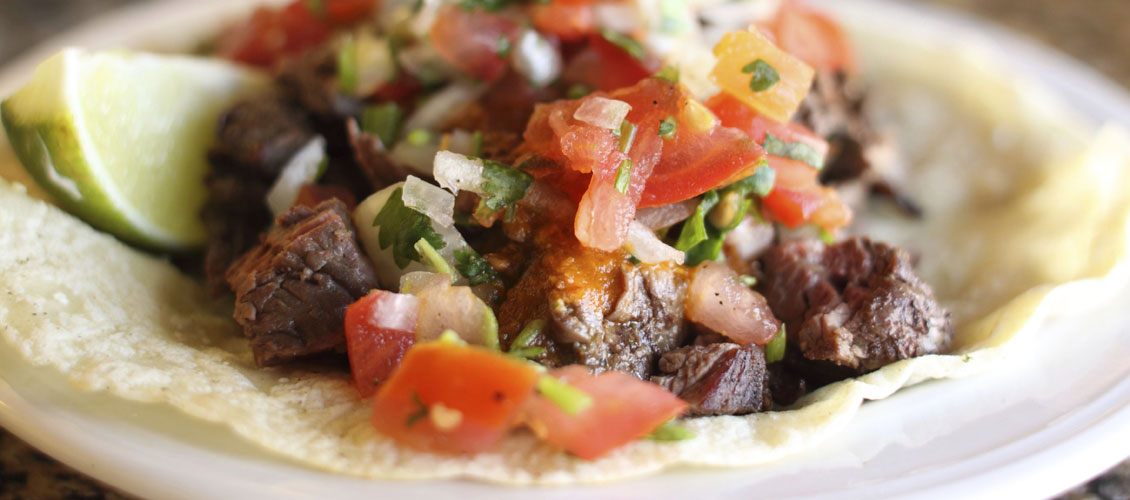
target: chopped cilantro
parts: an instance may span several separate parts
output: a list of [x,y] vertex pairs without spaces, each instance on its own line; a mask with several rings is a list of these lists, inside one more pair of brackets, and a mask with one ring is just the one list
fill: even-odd
[[691,267],[695,266],[703,262],[716,260],[721,252],[724,240],[724,234],[711,228],[708,232],[708,237],[685,252],[685,260],[684,264]]
[[731,185],[725,189],[736,190],[743,195],[751,193],[755,194],[760,197],[766,197],[772,189],[775,182],[775,170],[763,161],[754,174]]
[[751,74],[750,89],[755,92],[762,92],[771,88],[780,80],[780,76],[776,69],[763,59],[758,59],[741,68],[741,73]]
[[460,5],[468,11],[478,9],[490,12],[496,12],[506,7],[510,2],[510,0],[461,0]]
[[483,304],[484,310],[481,328],[483,336],[484,346],[491,350],[500,351],[499,340],[498,323],[497,318],[490,307]]
[[835,243],[835,236],[831,232],[824,228],[819,226],[817,227],[820,239],[826,244],[830,245]]
[[600,32],[602,37],[607,41],[617,46],[638,60],[644,60],[646,56],[646,50],[642,44],[630,36],[622,33],[617,32],[607,28],[603,28]]
[[492,265],[483,257],[470,247],[456,249],[454,253],[456,270],[468,280],[470,286],[476,286],[493,280],[497,278],[496,272]]
[[685,427],[677,424],[672,421],[668,421],[653,431],[645,438],[654,441],[679,441],[695,438],[695,434]]
[[379,138],[383,147],[387,149],[391,149],[398,135],[403,115],[403,109],[395,103],[385,103],[379,105],[367,106],[362,110],[361,125],[362,130]]
[[563,411],[570,415],[576,415],[593,404],[593,399],[588,393],[550,375],[544,375],[538,379],[536,386],[538,392]]
[[531,341],[543,331],[548,323],[543,318],[529,321],[511,344],[508,354],[522,358],[531,359],[541,355],[546,351],[544,347],[530,345]]
[[434,230],[431,220],[425,215],[405,206],[402,199],[403,188],[396,188],[373,221],[373,226],[379,226],[378,242],[382,251],[392,246],[394,261],[399,268],[404,269],[413,261],[420,261],[421,257],[414,246],[423,238],[435,249],[442,249],[446,244],[441,236]]
[[492,210],[500,210],[508,207],[524,197],[533,179],[532,175],[505,164],[489,160],[483,160],[483,168],[482,175],[484,180],[480,187],[484,190],[483,201],[486,207]]
[[739,282],[740,282],[744,285],[750,287],[754,287],[757,283],[757,279],[753,275],[743,274],[738,277]]
[[622,194],[626,194],[631,180],[631,171],[632,163],[630,159],[624,159],[618,168],[614,183],[615,189]]
[[437,252],[425,238],[421,238],[412,246],[428,265],[432,268],[435,273],[446,274],[454,280],[455,276],[446,260]]
[[658,130],[658,135],[665,139],[673,139],[677,127],[677,123],[673,116],[669,116],[660,122]]
[[786,142],[776,137],[771,134],[767,133],[762,145],[768,154],[787,158],[800,161],[809,165],[818,170],[822,169],[824,165],[824,159],[816,149],[806,143],[800,142]]
[[617,135],[619,136],[619,147],[621,152],[626,154],[629,153],[636,136],[636,134],[638,127],[634,124],[626,120],[622,122],[622,123]]
[[765,347],[765,355],[767,363],[772,363],[780,360],[784,358],[787,341],[786,328],[785,324],[782,323],[776,335]]
[[566,92],[566,97],[569,99],[579,99],[584,97],[591,93],[593,89],[583,84],[577,83],[579,84],[574,84],[569,87]]
[[498,56],[502,58],[507,58],[511,52],[512,46],[510,39],[504,35],[500,35],[496,43],[495,51]]
[[716,190],[711,190],[704,194],[699,204],[695,209],[691,216],[685,221],[681,232],[675,245],[676,249],[686,252],[699,243],[708,238],[705,221],[706,215],[719,202],[719,196]]

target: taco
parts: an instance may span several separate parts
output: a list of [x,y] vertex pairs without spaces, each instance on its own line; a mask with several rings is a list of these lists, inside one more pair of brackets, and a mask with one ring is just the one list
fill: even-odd
[[[666,4],[627,13],[599,4],[446,4],[382,5],[376,26],[352,22],[373,8],[370,2],[340,0],[261,11],[218,43],[222,54],[250,64],[278,64],[276,90],[242,101],[224,113],[213,148],[203,218],[210,237],[198,275],[131,247],[7,183],[0,191],[0,323],[5,341],[33,364],[55,366],[80,388],[171,405],[311,467],[374,478],[467,478],[517,484],[607,481],[678,465],[743,466],[780,459],[834,435],[862,404],[923,380],[967,375],[991,367],[1015,336],[1033,324],[1060,283],[1107,276],[1125,258],[1129,204],[1126,137],[1112,128],[1092,137],[1059,109],[965,53],[914,46],[891,56],[881,34],[861,36],[862,73],[875,83],[866,103],[900,130],[900,164],[882,161],[889,145],[864,115],[855,59],[833,21],[793,2],[768,12],[757,4],[692,5],[681,15]],[[254,35],[299,12],[320,31],[273,49]],[[499,405],[483,411],[468,399],[486,389]],[[848,199],[852,192],[881,193],[859,198],[853,225]],[[947,72],[978,76],[975,84],[940,77]],[[1005,147],[987,140],[1002,129],[1012,138]],[[536,29],[520,29],[512,19],[526,15]],[[353,370],[339,367],[343,347]],[[772,32],[781,49],[750,21]],[[553,368],[542,375],[530,361]]]

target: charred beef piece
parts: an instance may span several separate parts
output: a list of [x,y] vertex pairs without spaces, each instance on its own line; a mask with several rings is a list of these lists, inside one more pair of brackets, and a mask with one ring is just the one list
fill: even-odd
[[313,131],[307,122],[302,110],[273,96],[266,96],[240,102],[221,117],[216,142],[209,154],[212,170],[204,180],[210,196],[201,213],[208,237],[204,259],[204,267],[207,286],[215,296],[226,290],[225,272],[232,262],[259,241],[259,234],[270,224],[271,215],[264,201],[267,192],[279,172],[292,156],[313,137]]
[[860,178],[871,168],[872,162],[868,152],[869,148],[888,147],[883,138],[873,127],[864,112],[866,94],[860,81],[843,72],[819,72],[814,80],[812,89],[797,111],[796,120],[813,131],[819,136],[829,138],[829,153],[820,180],[825,183],[840,183]]
[[652,377],[651,381],[667,389],[689,404],[688,415],[737,415],[769,410],[772,404],[769,387],[769,378],[763,348],[755,344],[740,345],[732,343],[713,343],[715,344],[687,346],[664,354],[659,361],[659,371],[665,375]]
[[355,120],[351,118],[346,122],[346,129],[355,160],[374,191],[378,190],[406,179],[410,173],[407,169],[396,164],[387,156],[388,151],[377,136],[362,131]]
[[314,209],[297,205],[276,218],[276,225],[259,245],[240,258],[228,271],[227,280],[236,294],[235,318],[250,340],[256,363],[261,366],[275,365],[300,357],[334,349],[344,343],[343,322],[346,307],[372,289],[377,287],[377,276],[359,248],[347,208],[338,199],[319,203]]
[[277,81],[284,94],[290,99],[299,104],[316,118],[342,123],[345,117],[360,116],[362,105],[360,100],[343,92],[338,82],[337,60],[335,51],[329,46],[321,46],[303,52],[297,56],[285,59],[280,65]]
[[688,327],[683,315],[688,280],[684,270],[670,265],[631,265],[622,252],[603,252],[583,247],[573,239],[558,235],[548,241],[541,235],[536,236],[540,250],[516,284],[508,292],[499,312],[502,345],[507,348],[525,325],[535,319],[548,319],[549,327],[546,333],[537,337],[531,345],[543,347],[547,350],[537,361],[550,366],[582,364],[596,372],[618,370],[645,379],[651,375],[660,356],[684,343]]
[[817,241],[794,241],[774,246],[762,259],[765,279],[760,286],[774,312],[788,325],[788,341],[797,347],[808,360],[825,361],[860,372],[870,371],[897,360],[944,351],[952,340],[953,327],[948,313],[939,306],[930,287],[914,275],[908,254],[903,250],[863,238],[854,238],[829,246]]

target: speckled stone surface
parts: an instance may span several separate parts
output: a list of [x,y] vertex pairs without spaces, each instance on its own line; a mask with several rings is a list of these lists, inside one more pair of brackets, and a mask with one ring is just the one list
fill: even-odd
[[[980,15],[1040,40],[1086,62],[1125,86],[1130,87],[1130,30],[1125,26],[1130,20],[1130,0],[918,0],[927,3],[939,4]],[[35,450],[0,428],[0,500],[59,499],[119,500],[129,497],[89,478]],[[5,63],[36,42],[55,34],[91,16],[139,0],[0,0],[0,64]],[[1130,500],[1130,460],[1065,493],[1058,500]]]

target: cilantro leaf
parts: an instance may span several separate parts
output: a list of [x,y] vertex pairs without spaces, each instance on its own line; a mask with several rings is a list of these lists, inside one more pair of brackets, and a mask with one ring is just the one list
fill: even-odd
[[749,86],[753,92],[762,92],[771,88],[780,80],[780,76],[775,68],[763,59],[758,59],[741,67],[741,73],[752,74]]
[[753,175],[752,175],[732,184],[725,189],[729,191],[736,191],[743,195],[751,193],[755,194],[760,197],[764,197],[768,195],[774,184],[776,175],[775,171],[767,162],[763,161]]
[[497,273],[491,264],[484,258],[472,249],[469,247],[455,250],[454,257],[456,262],[455,269],[468,280],[470,286],[474,286],[491,281],[497,278]]
[[665,139],[672,139],[677,127],[677,123],[673,116],[669,116],[660,122],[658,130],[658,135]]
[[489,160],[483,160],[483,169],[482,174],[484,181],[480,186],[485,193],[483,200],[485,206],[492,210],[501,210],[522,199],[533,180],[532,175],[505,164]]
[[675,246],[676,249],[686,252],[699,243],[707,239],[708,237],[705,219],[710,210],[719,202],[719,196],[716,190],[711,190],[704,194],[699,204],[691,215],[684,224]]
[[435,249],[443,249],[446,244],[442,237],[434,230],[431,220],[425,215],[405,206],[402,199],[403,188],[398,188],[390,195],[388,200],[374,219],[372,225],[379,228],[378,242],[382,250],[392,247],[394,261],[399,268],[404,269],[413,261],[420,261],[421,257],[415,248],[416,243],[422,238]]
[[771,134],[767,133],[762,145],[768,154],[787,158],[803,162],[818,170],[822,169],[824,165],[824,157],[819,154],[812,146],[802,142],[786,142],[776,137]]

